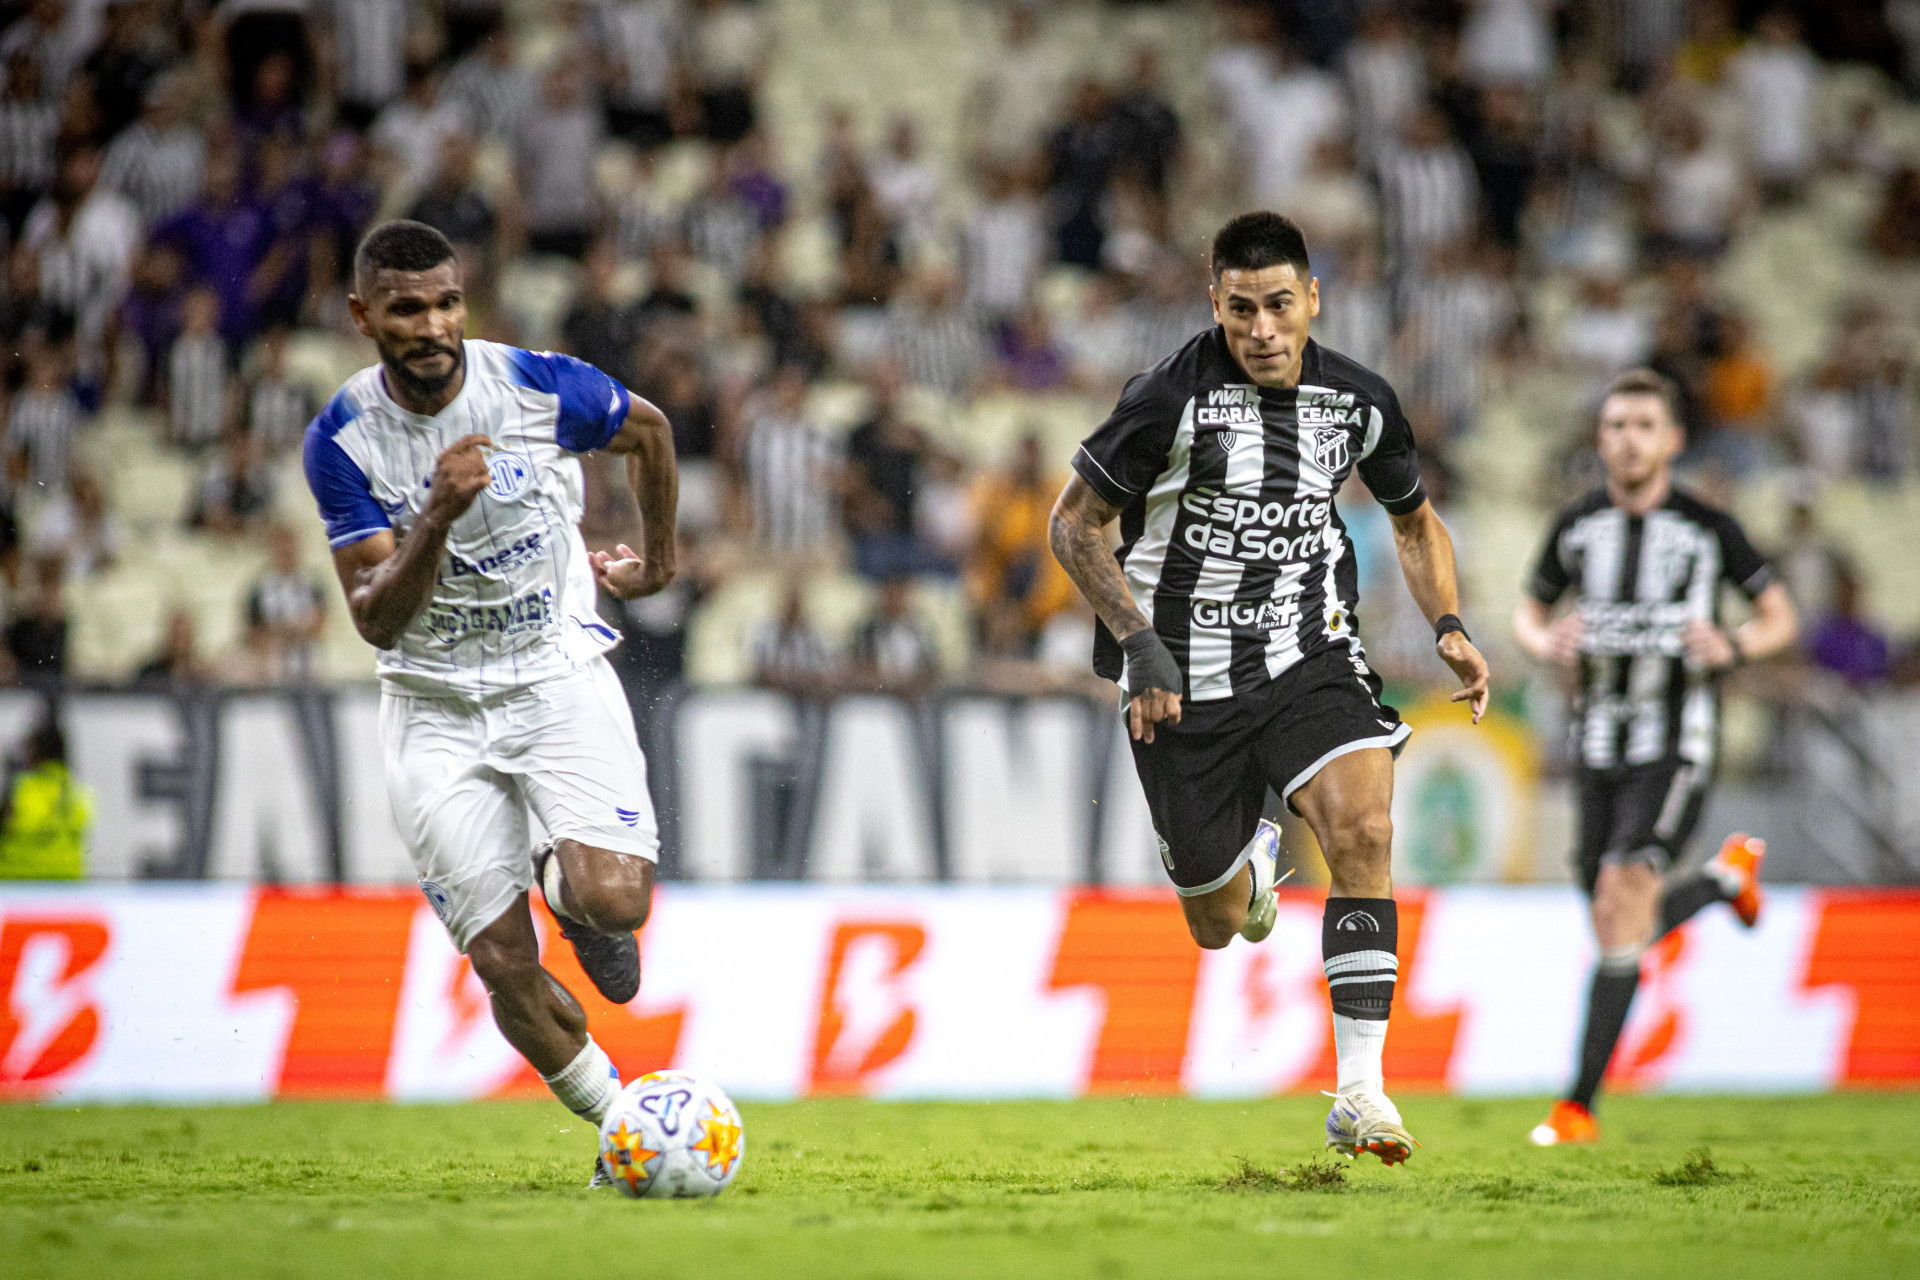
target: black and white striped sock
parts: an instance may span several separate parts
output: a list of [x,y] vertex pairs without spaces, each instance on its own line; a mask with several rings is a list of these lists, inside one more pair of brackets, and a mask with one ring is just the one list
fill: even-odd
[[1323,954],[1333,1013],[1339,1092],[1359,1087],[1383,1088],[1382,1056],[1397,973],[1397,907],[1392,898],[1328,898],[1323,917]]

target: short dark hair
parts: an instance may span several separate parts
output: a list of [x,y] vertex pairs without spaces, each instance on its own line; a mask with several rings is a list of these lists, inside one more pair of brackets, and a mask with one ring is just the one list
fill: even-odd
[[1617,395],[1649,395],[1657,397],[1662,401],[1672,424],[1684,427],[1677,384],[1673,380],[1651,368],[1641,367],[1624,372],[1613,378],[1606,387],[1599,403],[1603,407],[1607,399]]
[[1225,270],[1255,270],[1290,263],[1303,279],[1310,275],[1310,264],[1305,237],[1296,224],[1284,216],[1270,211],[1254,211],[1239,215],[1225,224],[1214,237],[1211,252],[1211,273],[1217,280]]
[[414,220],[395,220],[383,224],[370,231],[360,243],[355,256],[355,281],[381,270],[395,270],[411,272],[429,271],[456,257],[454,247],[444,234],[432,226]]

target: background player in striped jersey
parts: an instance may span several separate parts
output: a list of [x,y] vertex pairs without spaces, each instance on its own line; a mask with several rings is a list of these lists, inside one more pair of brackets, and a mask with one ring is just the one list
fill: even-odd
[[[1761,910],[1757,871],[1765,843],[1736,833],[1702,871],[1663,887],[1662,875],[1680,860],[1714,775],[1719,725],[1719,681],[1734,666],[1779,652],[1795,639],[1796,615],[1785,590],[1734,519],[1673,486],[1672,465],[1685,443],[1671,382],[1650,370],[1637,370],[1615,379],[1602,403],[1596,437],[1607,485],[1570,505],[1555,522],[1514,620],[1516,638],[1534,657],[1578,668],[1579,686],[1572,734],[1580,815],[1576,868],[1590,899],[1600,957],[1592,979],[1578,1073],[1570,1093],[1531,1134],[1537,1144],[1596,1141],[1593,1099],[1628,1016],[1646,947],[1710,903],[1727,900],[1750,928]],[[1751,603],[1751,617],[1731,632],[1720,625],[1722,583],[1738,589]],[[1576,606],[1555,618],[1555,606],[1571,589]]]
[[[1216,324],[1128,383],[1113,414],[1083,443],[1051,519],[1052,549],[1100,617],[1094,669],[1122,683],[1135,763],[1192,936],[1203,948],[1264,939],[1273,927],[1277,829],[1260,818],[1269,787],[1309,822],[1332,874],[1322,933],[1338,1060],[1338,1093],[1326,1125],[1328,1145],[1401,1163],[1415,1145],[1384,1090],[1381,1057],[1397,970],[1397,915],[1390,878],[1392,759],[1410,732],[1380,696],[1357,633],[1357,572],[1333,495],[1355,469],[1389,514],[1408,587],[1435,629],[1437,654],[1456,672],[1476,723],[1487,705],[1488,668],[1460,625],[1452,541],[1425,496],[1410,428],[1386,381],[1308,337],[1320,300],[1301,232],[1283,216],[1260,211],[1232,219],[1213,240],[1211,297]],[[1116,555],[1104,531],[1117,518],[1122,541]]]
[[[570,358],[463,339],[466,305],[454,249],[440,232],[417,222],[393,222],[372,230],[356,253],[352,317],[382,358],[349,380],[308,428],[303,457],[357,631],[380,651],[381,732],[390,802],[425,895],[487,988],[500,1032],[538,1071],[563,1103],[596,1125],[620,1087],[615,1068],[590,1035],[581,1005],[542,965],[527,893],[536,882],[595,987],[618,1004],[634,998],[641,977],[635,932],[648,916],[659,840],[629,704],[604,655],[618,637],[596,614],[596,587],[625,599],[657,592],[673,579],[677,482],[670,426],[661,412],[591,366]],[[589,556],[580,534],[583,479],[577,455],[598,449],[624,455],[643,521],[643,555],[624,545]],[[528,830],[531,812],[552,839],[535,850]]]

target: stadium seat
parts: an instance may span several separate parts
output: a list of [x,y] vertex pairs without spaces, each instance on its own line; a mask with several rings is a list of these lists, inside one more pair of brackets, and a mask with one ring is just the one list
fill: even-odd
[[[696,683],[726,685],[749,683],[753,676],[752,644],[756,632],[775,617],[789,572],[769,569],[737,572],[704,601],[687,623],[687,678]],[[859,625],[873,607],[874,589],[868,582],[844,571],[821,570],[806,578],[807,617],[830,649],[843,654],[850,648]],[[951,677],[963,673],[971,655],[971,616],[962,586],[957,582],[922,577],[915,585],[915,604],[933,634],[943,672]]]

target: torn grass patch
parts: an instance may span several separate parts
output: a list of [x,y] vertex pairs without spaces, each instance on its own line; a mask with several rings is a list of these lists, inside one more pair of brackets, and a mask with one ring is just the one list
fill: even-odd
[[1272,1193],[1282,1191],[1340,1191],[1346,1187],[1346,1169],[1343,1164],[1324,1156],[1310,1158],[1289,1169],[1285,1168],[1269,1169],[1255,1164],[1242,1155],[1236,1169],[1216,1185],[1219,1191]]

